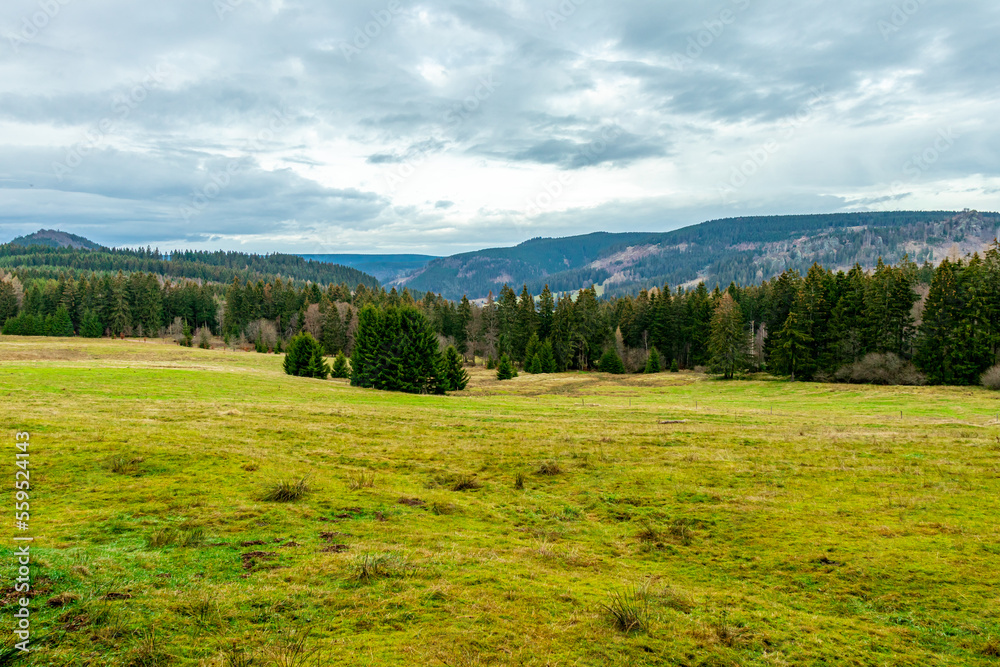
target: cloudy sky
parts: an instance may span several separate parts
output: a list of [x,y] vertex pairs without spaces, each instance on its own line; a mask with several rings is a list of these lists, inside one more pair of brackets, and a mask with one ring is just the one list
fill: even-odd
[[796,0],[562,0],[403,0],[339,3],[317,0],[177,0],[137,3],[124,0],[4,0],[0,19],[0,242],[43,227],[75,232],[105,244],[303,252],[409,252],[439,254],[593,231],[667,230],[713,218],[745,215],[900,209],[1000,209],[1000,75],[1000,5],[994,0]]

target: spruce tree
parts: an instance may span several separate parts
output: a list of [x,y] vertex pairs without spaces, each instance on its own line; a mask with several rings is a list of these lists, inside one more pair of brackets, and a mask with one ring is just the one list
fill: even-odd
[[285,372],[290,375],[302,377],[326,377],[329,371],[322,357],[322,348],[318,341],[307,331],[294,336],[288,344],[283,365]]
[[497,379],[503,381],[512,379],[518,375],[513,365],[505,353],[500,358],[499,362],[497,366],[497,371],[496,375]]
[[728,292],[723,295],[712,317],[709,344],[712,368],[723,374],[725,379],[732,379],[735,373],[744,369],[749,339],[743,327],[743,319],[740,307]]
[[56,337],[71,337],[75,335],[71,318],[66,307],[60,306],[56,311],[53,317],[51,332],[48,334]]
[[796,375],[808,377],[808,373],[812,368],[812,340],[797,313],[793,311],[789,314],[784,326],[777,336],[778,342],[773,352],[775,368],[778,372],[791,376],[792,380],[796,380]]
[[532,334],[526,346],[524,358],[525,362],[524,367],[527,373],[536,373],[540,371],[533,370],[532,361],[537,355],[541,346],[541,343],[537,334]]
[[618,375],[624,374],[626,371],[622,361],[614,347],[610,347],[605,351],[600,360],[598,367],[600,372]]
[[0,281],[0,327],[9,319],[17,316],[19,311],[17,295],[12,282]]
[[332,377],[338,379],[345,379],[350,377],[350,370],[347,359],[343,352],[339,352],[335,358],[331,373]]
[[96,312],[88,309],[84,313],[81,325],[81,330],[80,335],[87,338],[99,338],[103,336],[104,328]]
[[542,373],[539,356],[536,352],[525,364],[525,371],[530,374],[538,374]]
[[553,351],[553,347],[551,341],[547,340],[541,346],[537,354],[538,359],[538,363],[536,372],[549,374],[558,372],[558,366]]
[[446,351],[444,357],[444,377],[448,391],[461,391],[465,389],[469,381],[469,376],[464,368],[462,357],[454,347],[449,346]]
[[381,314],[375,306],[369,304],[363,307],[358,314],[358,324],[351,361],[351,384],[355,386],[372,388],[375,383],[376,365],[380,350]]
[[330,370],[324,359],[322,352],[322,348],[319,344],[313,347],[307,366],[305,370],[304,376],[324,380],[328,377]]
[[647,374],[654,374],[660,372],[660,357],[655,347],[650,349],[650,350],[644,372]]
[[670,371],[672,373],[678,373],[679,371],[679,367],[678,363],[676,359],[671,360]]
[[325,299],[324,303],[325,309],[321,326],[321,336],[320,340],[325,354],[332,356],[342,352],[347,346],[346,328],[335,303]]

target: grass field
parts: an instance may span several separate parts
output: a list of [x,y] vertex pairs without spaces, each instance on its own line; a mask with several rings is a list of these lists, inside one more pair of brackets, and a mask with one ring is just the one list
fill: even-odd
[[861,387],[761,381],[726,383],[691,374],[626,377],[579,374],[525,376],[500,384],[478,368],[467,391],[446,398],[394,395],[283,375],[280,356],[185,349],[157,342],[0,338],[0,414],[10,526],[0,552],[4,583],[3,634],[13,627],[15,432],[31,432],[34,644],[37,652],[12,664],[41,665],[997,665],[1000,660],[1000,400],[982,389]]

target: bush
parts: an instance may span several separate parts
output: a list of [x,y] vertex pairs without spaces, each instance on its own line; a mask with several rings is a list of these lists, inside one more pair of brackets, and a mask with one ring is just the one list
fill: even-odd
[[619,375],[625,373],[625,368],[623,363],[617,352],[614,348],[609,348],[603,355],[600,360],[598,367],[600,372]]
[[892,353],[870,353],[861,360],[838,369],[834,375],[834,379],[839,382],[862,384],[891,385],[923,385],[926,381],[911,362],[902,359]]
[[491,356],[487,358],[486,366],[487,370],[495,370],[497,366],[496,362],[492,356]]
[[1000,365],[995,365],[986,371],[981,377],[981,383],[983,387],[992,390],[1000,390]]
[[211,331],[206,325],[197,330],[198,347],[201,349],[212,349],[212,344]]

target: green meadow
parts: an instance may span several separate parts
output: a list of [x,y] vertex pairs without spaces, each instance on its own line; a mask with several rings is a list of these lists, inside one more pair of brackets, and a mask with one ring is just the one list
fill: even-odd
[[388,394],[351,388],[345,381],[300,379],[283,375],[280,356],[183,348],[155,341],[0,338],[0,416],[8,527],[1,549],[4,637],[13,630],[15,432],[31,433],[32,654],[0,658],[1,665],[235,666],[372,665],[997,665],[1000,660],[1000,400],[982,388],[885,388],[760,380],[725,382],[692,373],[628,376],[592,374],[524,375],[503,384],[478,367],[466,391],[443,397]]

